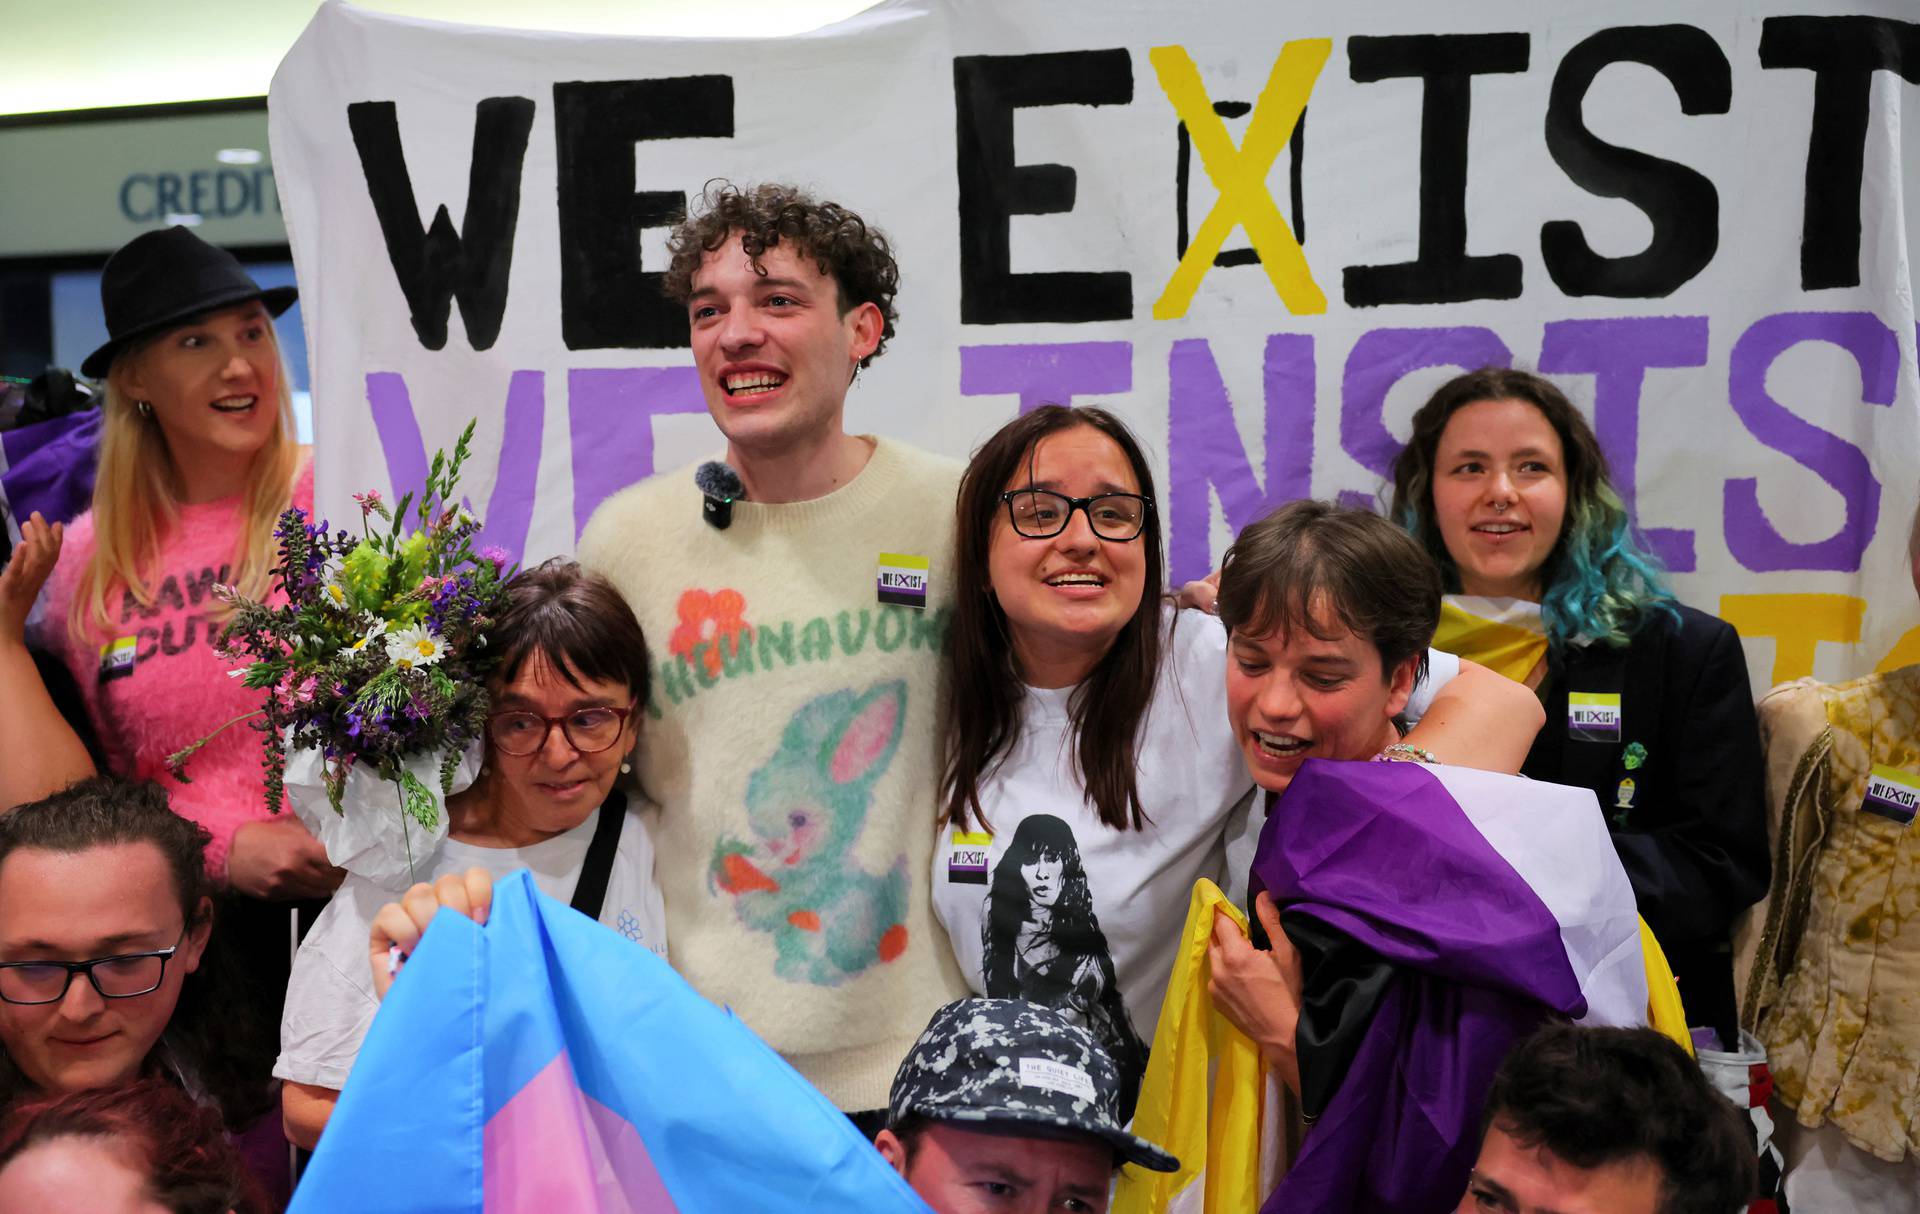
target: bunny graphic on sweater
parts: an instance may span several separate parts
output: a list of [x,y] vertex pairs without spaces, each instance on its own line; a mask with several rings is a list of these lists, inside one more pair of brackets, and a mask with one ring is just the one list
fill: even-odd
[[908,690],[904,680],[891,680],[862,691],[840,690],[808,701],[790,718],[775,754],[750,776],[745,800],[753,841],[723,837],[716,845],[708,885],[733,897],[736,914],[747,927],[772,934],[778,953],[775,973],[788,980],[833,986],[901,955],[907,946],[906,910],[910,879],[904,853],[883,873],[866,872],[853,853],[870,810],[873,786],[887,770],[901,740]]

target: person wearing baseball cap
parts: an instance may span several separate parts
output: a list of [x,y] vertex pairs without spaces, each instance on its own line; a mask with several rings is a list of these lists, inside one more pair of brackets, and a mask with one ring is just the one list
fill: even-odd
[[938,1214],[1036,1214],[1066,1209],[1101,1214],[1107,1209],[1113,1173],[1124,1162],[1167,1173],[1180,1167],[1175,1156],[1123,1130],[1118,1117],[1122,1081],[1115,1063],[1088,1032],[1053,1009],[1018,1000],[969,998],[939,1008],[896,1074],[891,1090],[886,1128],[875,1138],[878,1150]]

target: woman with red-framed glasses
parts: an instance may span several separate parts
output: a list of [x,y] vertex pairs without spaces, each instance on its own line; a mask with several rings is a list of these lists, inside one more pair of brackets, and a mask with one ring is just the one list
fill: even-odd
[[[622,598],[603,579],[568,560],[556,559],[517,575],[508,585],[509,607],[488,639],[505,654],[490,687],[487,759],[474,786],[448,799],[449,835],[421,868],[424,882],[478,868],[499,877],[526,867],[540,888],[665,957],[664,911],[654,876],[654,851],[647,827],[614,782],[630,765],[650,687],[650,661],[641,628]],[[329,1117],[379,1002],[367,964],[367,941],[376,912],[401,892],[350,874],[300,947],[288,992],[275,1075],[286,1081],[282,1100],[289,1139],[311,1148]]]

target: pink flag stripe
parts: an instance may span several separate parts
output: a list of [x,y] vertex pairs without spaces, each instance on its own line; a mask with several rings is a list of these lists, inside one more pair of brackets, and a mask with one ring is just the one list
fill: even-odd
[[483,1131],[484,1212],[493,1214],[680,1214],[635,1127],[578,1089],[566,1053],[560,1053],[488,1120]]

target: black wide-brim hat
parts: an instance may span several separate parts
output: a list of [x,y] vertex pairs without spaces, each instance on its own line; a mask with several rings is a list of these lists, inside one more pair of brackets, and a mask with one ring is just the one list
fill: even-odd
[[175,226],[138,235],[112,255],[102,273],[100,297],[110,339],[81,362],[82,374],[96,380],[106,374],[116,356],[131,343],[215,310],[257,299],[277,318],[297,300],[296,287],[261,288],[230,252],[207,243],[184,226]]

